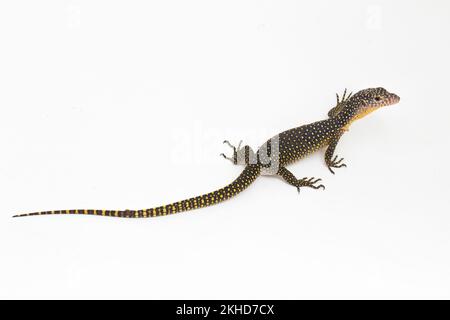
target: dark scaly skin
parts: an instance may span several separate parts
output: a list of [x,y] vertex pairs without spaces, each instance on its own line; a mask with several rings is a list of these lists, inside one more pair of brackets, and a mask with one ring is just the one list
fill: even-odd
[[317,185],[322,179],[310,178],[297,179],[286,167],[286,166],[305,157],[318,150],[327,147],[325,154],[325,162],[330,171],[334,174],[334,169],[344,167],[343,159],[333,155],[340,138],[348,129],[351,123],[382,107],[398,103],[400,99],[397,95],[390,93],[382,88],[371,88],[360,91],[354,95],[344,93],[341,100],[337,94],[337,105],[328,112],[329,119],[324,120],[305,125],[285,131],[267,141],[254,153],[249,146],[235,148],[228,141],[224,142],[233,148],[233,157],[229,158],[222,154],[222,156],[230,160],[235,164],[244,164],[246,169],[229,185],[220,189],[200,196],[158,207],[140,210],[88,210],[84,209],[51,211],[39,212],[14,216],[18,217],[57,214],[78,214],[133,218],[142,218],[163,216],[209,206],[226,200],[245,190],[259,175],[278,175],[289,184],[296,187],[299,192],[301,187],[308,187],[316,189],[325,188],[322,184]]

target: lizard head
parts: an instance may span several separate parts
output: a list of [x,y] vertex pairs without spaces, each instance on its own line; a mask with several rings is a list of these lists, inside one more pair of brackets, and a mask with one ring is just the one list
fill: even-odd
[[386,89],[380,87],[378,88],[371,88],[362,90],[358,92],[349,98],[343,107],[341,111],[348,111],[341,113],[346,116],[347,127],[354,121],[362,118],[363,117],[380,108],[398,103],[400,101],[400,97],[393,93],[388,92]]

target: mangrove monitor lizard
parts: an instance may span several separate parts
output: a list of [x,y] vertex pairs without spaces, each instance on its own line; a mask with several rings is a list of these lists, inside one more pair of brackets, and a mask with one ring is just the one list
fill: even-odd
[[302,187],[318,189],[326,189],[322,184],[318,184],[322,179],[310,178],[299,179],[287,169],[287,165],[299,160],[320,149],[327,147],[325,154],[325,162],[330,171],[334,174],[334,169],[344,167],[343,158],[338,158],[334,153],[339,140],[353,122],[382,107],[398,103],[400,99],[397,95],[389,92],[383,88],[369,88],[347,96],[345,90],[341,99],[337,93],[337,104],[328,113],[328,119],[297,127],[283,132],[268,140],[255,152],[248,146],[241,147],[241,144],[236,148],[227,141],[223,141],[233,149],[233,155],[228,158],[225,154],[221,155],[236,165],[245,165],[243,172],[230,184],[213,192],[166,205],[143,210],[88,210],[84,209],[49,211],[31,213],[13,216],[18,217],[57,214],[79,214],[131,218],[142,218],[163,216],[210,206],[231,198],[244,190],[260,175],[278,175],[289,184],[296,187],[299,192]]

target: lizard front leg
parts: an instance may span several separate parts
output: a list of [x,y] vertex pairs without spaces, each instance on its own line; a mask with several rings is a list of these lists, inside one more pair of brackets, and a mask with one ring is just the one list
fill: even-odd
[[320,185],[316,185],[317,183],[321,181],[321,179],[317,179],[313,177],[312,178],[308,178],[298,179],[287,169],[285,167],[281,167],[278,171],[278,175],[284,179],[287,183],[297,188],[298,192],[300,192],[300,188],[303,187],[309,187],[314,189],[318,189],[323,188],[325,191],[325,186],[321,184]]
[[341,130],[333,136],[330,140],[329,145],[326,151],[325,156],[325,161],[328,168],[332,174],[336,174],[335,173],[332,168],[336,168],[347,167],[345,163],[341,162],[345,159],[343,158],[338,159],[338,157],[336,154],[333,159],[333,157],[335,150],[341,136],[343,135],[344,131]]

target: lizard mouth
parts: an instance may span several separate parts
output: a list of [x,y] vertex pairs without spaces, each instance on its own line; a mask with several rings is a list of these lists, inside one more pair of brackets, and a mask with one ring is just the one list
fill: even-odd
[[392,93],[387,100],[387,105],[392,105],[396,104],[400,102],[400,97],[397,95]]

